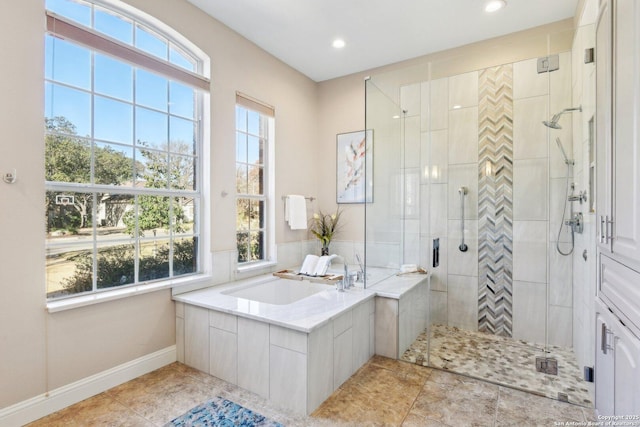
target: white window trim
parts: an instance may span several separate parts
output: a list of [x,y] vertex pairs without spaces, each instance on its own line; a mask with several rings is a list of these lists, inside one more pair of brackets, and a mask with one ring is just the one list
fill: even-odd
[[[161,31],[164,35],[177,42],[180,47],[196,56],[200,63],[198,67],[199,74],[193,73],[143,53],[151,59],[175,70],[172,74],[182,73],[196,80],[188,81],[180,80],[200,90],[201,104],[198,130],[200,134],[200,160],[201,172],[197,178],[200,197],[199,209],[200,213],[198,263],[200,271],[190,275],[174,277],[158,281],[141,283],[117,288],[110,288],[89,294],[75,295],[46,301],[46,310],[51,313],[78,308],[171,288],[172,294],[178,293],[180,288],[188,288],[195,289],[210,286],[213,275],[213,263],[211,255],[211,197],[211,189],[210,182],[211,166],[210,91],[210,57],[183,36],[162,22],[153,17],[144,15],[135,8],[108,0],[93,0],[92,3],[108,8]],[[63,19],[50,11],[46,11],[47,27],[51,18],[59,22]],[[124,48],[131,50],[131,48],[102,34],[96,33],[101,37]],[[80,40],[73,40],[84,45]],[[77,27],[77,24],[67,24]]]
[[211,276],[204,274],[186,277],[178,277],[156,282],[147,283],[121,288],[115,288],[95,293],[68,297],[47,302],[46,308],[49,313],[54,313],[79,308],[130,297],[168,289],[173,289],[185,286],[203,285],[198,288],[211,286]]
[[[277,254],[275,236],[275,123],[275,108],[258,100],[240,92],[236,92],[236,105],[240,105],[250,110],[255,111],[270,118],[269,133],[267,137],[267,148],[265,155],[264,167],[266,171],[264,178],[266,182],[265,187],[266,192],[265,197],[266,201],[265,206],[266,211],[265,230],[266,237],[264,242],[265,248],[265,259],[256,261],[250,261],[243,263],[238,263],[236,255],[235,261],[236,265],[236,272],[241,273],[270,268],[277,264]],[[245,197],[236,195],[236,198]]]
[[210,89],[210,80],[200,75],[178,67],[167,61],[162,60],[88,28],[84,28],[78,24],[59,16],[47,10],[47,31],[62,39],[69,39],[90,49],[113,56],[119,60],[128,62],[139,68],[143,68],[198,89],[206,91]]

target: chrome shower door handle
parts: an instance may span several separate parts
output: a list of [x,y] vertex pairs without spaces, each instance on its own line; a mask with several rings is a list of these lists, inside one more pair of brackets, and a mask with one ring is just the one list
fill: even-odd
[[458,190],[461,200],[461,243],[458,248],[462,252],[467,252],[468,248],[464,241],[464,229],[465,231],[464,222],[464,201],[465,195],[469,193],[467,187],[462,186]]
[[600,219],[600,231],[599,242],[607,244],[613,239],[613,221],[608,215],[602,216],[601,214]]
[[603,322],[601,326],[601,351],[606,355],[608,350],[614,350],[613,346],[609,345],[608,340],[608,336],[611,335],[613,336],[613,332],[609,329],[607,328],[606,323]]

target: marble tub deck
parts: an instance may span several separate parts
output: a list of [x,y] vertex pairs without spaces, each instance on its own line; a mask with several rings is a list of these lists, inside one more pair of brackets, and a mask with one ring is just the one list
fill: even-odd
[[[589,407],[593,407],[587,383],[582,379],[582,372],[577,363],[574,353],[569,349],[549,345],[546,353],[542,346],[534,343],[441,325],[433,325],[431,329],[431,348],[429,352],[426,332],[422,333],[403,355],[402,360],[424,366],[428,366],[462,374],[545,396],[557,400],[560,393],[566,394],[570,403]],[[558,375],[551,375],[537,372],[535,368],[535,357],[550,357],[558,360]]]
[[29,424],[30,427],[50,426],[161,426],[195,406],[215,396],[224,397],[287,426],[327,427],[332,426],[456,426],[552,426],[562,422],[586,423],[595,421],[593,410],[506,388],[482,381],[443,371],[423,367],[410,363],[374,356],[335,392],[310,416],[295,415],[252,393],[179,363],[175,363],[140,377]]

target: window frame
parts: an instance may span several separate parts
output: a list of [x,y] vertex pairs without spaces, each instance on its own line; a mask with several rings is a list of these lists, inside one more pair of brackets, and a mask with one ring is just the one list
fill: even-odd
[[[277,263],[275,239],[275,128],[275,108],[267,104],[241,92],[236,92],[236,102],[235,107],[241,107],[249,111],[256,112],[268,121],[267,133],[264,137],[263,158],[263,195],[257,195],[246,193],[238,193],[236,187],[236,209],[235,213],[237,218],[237,207],[239,199],[256,200],[263,201],[263,210],[264,214],[263,223],[263,259],[239,262],[239,253],[236,254],[236,260],[238,273],[271,266]],[[238,123],[236,118],[234,129],[234,146],[236,171],[238,166],[237,149]],[[235,233],[237,246],[239,230],[236,223]]]
[[[55,181],[45,181],[45,191],[81,192],[93,194],[91,236],[93,266],[92,287],[90,291],[47,298],[47,307],[51,312],[171,287],[191,285],[208,280],[211,276],[210,243],[209,233],[210,227],[209,185],[210,151],[208,142],[210,134],[208,123],[210,81],[207,76],[209,72],[209,59],[204,53],[169,27],[129,6],[119,7],[108,1],[86,0],[88,4],[130,20],[134,27],[140,24],[160,35],[169,42],[167,49],[171,54],[171,46],[175,46],[195,60],[196,73],[166,61],[162,60],[83,25],[46,10],[47,29],[45,33],[86,49],[93,54],[106,55],[118,61],[132,66],[132,70],[139,69],[158,74],[170,84],[174,82],[194,88],[194,115],[189,120],[194,123],[195,152],[187,157],[197,159],[194,180],[195,190],[171,189],[169,177],[167,188],[140,188],[98,184],[94,182],[82,183]],[[98,206],[96,196],[105,193],[127,195],[136,199],[142,195],[159,195],[173,200],[178,197],[192,198],[193,208],[196,218],[193,231],[184,237],[195,239],[196,271],[140,282],[138,265],[142,255],[139,251],[140,242],[167,240],[171,242],[181,240],[183,235],[171,232],[165,237],[144,238],[140,236],[137,218],[135,229],[136,235],[127,241],[135,246],[135,279],[133,283],[101,289],[97,287],[97,260],[95,256],[100,246],[118,244],[118,240],[102,241],[97,237]],[[89,141],[91,148],[96,143],[101,143],[92,133],[90,137],[72,136]],[[93,84],[86,92],[92,97],[100,96]],[[45,238],[45,247],[54,249],[57,245]],[[169,252],[169,265],[173,265],[173,244]],[[132,99],[130,107],[134,110],[140,105]],[[91,165],[95,164],[95,152],[91,149]],[[168,147],[161,152],[171,155],[173,151]],[[168,108],[166,113],[168,121],[173,115]],[[137,146],[132,139],[131,149],[135,151]],[[90,124],[94,128],[94,117],[92,113]],[[94,78],[93,65],[91,70],[92,82]],[[45,78],[44,82],[56,83]],[[47,131],[44,136],[55,134]],[[132,123],[132,129],[136,129],[136,124]],[[140,205],[136,201],[135,210]]]

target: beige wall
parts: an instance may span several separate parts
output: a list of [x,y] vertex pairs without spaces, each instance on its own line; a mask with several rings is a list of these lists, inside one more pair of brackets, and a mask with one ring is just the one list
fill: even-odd
[[[365,116],[364,105],[365,85],[364,76],[359,73],[349,76],[320,83],[319,100],[319,121],[320,125],[318,135],[319,154],[318,159],[319,169],[318,182],[323,183],[318,190],[318,206],[325,211],[332,211],[337,208],[336,199],[336,134],[362,130],[365,126]],[[339,207],[343,211],[342,220],[343,225],[336,239],[341,240],[364,241],[364,204],[344,204]],[[350,257],[352,253],[343,255]]]
[[[0,52],[2,56],[0,87],[4,102],[0,103],[0,174],[16,168],[19,181],[11,186],[0,182],[0,288],[0,409],[168,346],[175,343],[174,310],[169,291],[161,291],[54,314],[46,314],[44,277],[43,162],[43,66],[44,0],[4,2],[0,22]],[[333,210],[335,206],[335,134],[364,129],[364,79],[371,71],[317,84],[275,59],[183,0],[127,0],[130,4],[168,24],[201,48],[211,59],[211,154],[212,251],[235,249],[234,164],[234,116],[235,92],[240,91],[274,106],[276,110],[276,198],[293,193],[317,196],[314,209]],[[343,205],[346,229],[339,239],[362,241],[364,233],[362,205]],[[307,239],[306,232],[288,230],[284,223],[282,203],[276,202],[276,242],[281,243]],[[373,72],[399,69],[413,63],[409,62]],[[520,58],[505,58],[504,63]],[[223,190],[230,194],[222,198]]]
[[44,242],[43,139],[43,15],[41,2],[25,2],[9,2],[3,5],[3,12],[0,16],[0,52],[2,59],[0,86],[3,100],[0,104],[0,174],[15,168],[18,174],[18,183],[10,185],[0,182],[0,332],[0,408],[44,392],[45,380]]

